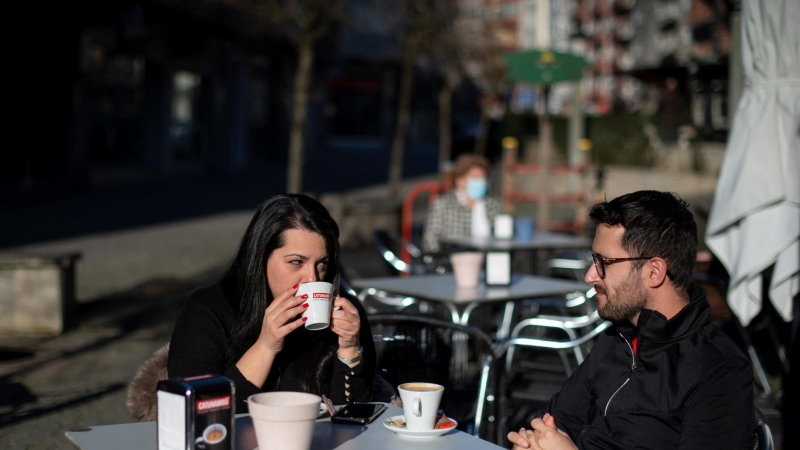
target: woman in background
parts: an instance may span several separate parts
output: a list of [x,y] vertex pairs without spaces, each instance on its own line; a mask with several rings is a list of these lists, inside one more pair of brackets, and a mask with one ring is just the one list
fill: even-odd
[[491,237],[491,226],[495,215],[502,211],[502,205],[496,200],[486,196],[488,189],[488,177],[490,170],[489,161],[481,155],[469,154],[462,154],[456,159],[454,168],[455,188],[453,192],[438,197],[430,206],[423,238],[423,249],[430,254],[441,250],[439,239],[443,237],[461,237],[465,236],[484,237]]

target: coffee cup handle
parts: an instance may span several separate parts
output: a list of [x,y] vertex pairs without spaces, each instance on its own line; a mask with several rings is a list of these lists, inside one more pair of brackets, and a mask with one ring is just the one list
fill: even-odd
[[195,443],[197,444],[201,444],[205,443],[204,437],[202,436],[197,438]]
[[421,417],[422,413],[421,408],[421,400],[418,396],[413,399],[412,406],[412,412],[415,416],[420,417]]

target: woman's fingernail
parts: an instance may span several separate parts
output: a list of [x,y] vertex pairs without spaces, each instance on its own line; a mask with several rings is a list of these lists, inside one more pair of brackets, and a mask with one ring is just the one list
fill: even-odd
[[308,298],[308,294],[304,294],[300,297],[303,299],[307,299]]
[[301,304],[302,308],[306,309],[304,308],[308,308],[309,304],[307,303]]
[[308,319],[307,317],[303,317],[302,320],[302,322],[306,322]]

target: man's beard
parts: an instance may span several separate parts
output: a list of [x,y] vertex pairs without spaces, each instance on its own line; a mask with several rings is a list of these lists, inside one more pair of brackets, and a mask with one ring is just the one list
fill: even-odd
[[623,282],[615,289],[614,298],[612,299],[607,290],[599,286],[595,287],[597,291],[606,295],[606,302],[602,307],[598,307],[598,314],[602,318],[616,324],[630,322],[645,308],[647,295],[638,276],[638,271],[631,271],[627,279]]

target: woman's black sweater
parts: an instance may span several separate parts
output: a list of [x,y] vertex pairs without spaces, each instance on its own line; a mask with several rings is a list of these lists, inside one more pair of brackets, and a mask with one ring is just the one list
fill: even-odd
[[[324,354],[322,367],[311,368],[320,374],[319,386],[310,389],[313,393],[326,395],[336,404],[370,401],[371,396],[370,383],[373,377],[374,361],[370,365],[366,358],[366,346],[372,344],[365,315],[362,313],[362,343],[365,347],[365,360],[352,368],[335,358],[337,337],[331,330],[311,331],[301,328],[291,333],[286,339],[283,350],[276,356],[267,379],[262,387],[258,387],[247,380],[235,366],[245,350],[231,351],[232,336],[238,319],[236,312],[218,285],[195,291],[189,298],[178,319],[171,338],[168,362],[169,377],[187,377],[208,374],[220,374],[235,382],[237,413],[247,411],[245,400],[251,395],[261,392],[277,390],[290,391],[306,391],[298,379],[298,374],[316,351]],[[371,340],[367,343],[363,342],[366,335]],[[350,391],[350,396],[345,396],[345,390]],[[345,381],[350,387],[345,389]]]

